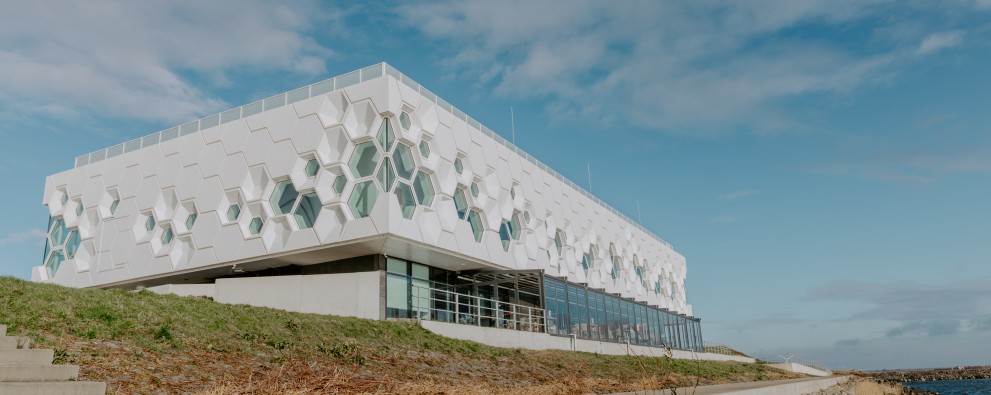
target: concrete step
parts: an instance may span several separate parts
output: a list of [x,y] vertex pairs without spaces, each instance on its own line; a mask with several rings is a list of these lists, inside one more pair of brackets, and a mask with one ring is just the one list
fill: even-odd
[[78,377],[79,367],[74,365],[58,365],[36,364],[6,364],[0,366],[0,382],[21,382],[44,381],[64,381],[73,380]]
[[0,325],[0,336],[4,336],[6,335],[7,327],[6,325]]
[[30,344],[30,338],[23,336],[0,336],[0,350],[19,349],[25,349],[29,348]]
[[61,382],[0,382],[0,395],[105,395],[106,391],[106,384],[101,382],[75,381],[65,381]]
[[7,364],[42,364],[51,365],[54,357],[54,351],[50,349],[20,349],[4,350],[0,349],[0,366]]

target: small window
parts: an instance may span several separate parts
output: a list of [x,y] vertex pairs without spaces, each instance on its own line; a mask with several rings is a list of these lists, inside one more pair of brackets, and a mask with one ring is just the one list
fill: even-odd
[[170,228],[166,228],[161,237],[161,239],[162,245],[166,245],[170,244],[173,239],[174,235],[172,229]]
[[232,204],[227,211],[227,217],[230,222],[233,222],[237,220],[240,214],[241,210],[238,204]]
[[156,224],[156,219],[155,221],[154,215],[149,215],[145,223],[146,231],[152,231],[154,228]]
[[426,140],[422,140],[419,145],[419,150],[423,158],[426,158],[430,156],[430,149],[428,144]]
[[312,178],[316,176],[318,172],[319,168],[319,164],[316,159],[310,159],[306,164],[304,170],[307,177]]
[[479,194],[479,189],[477,183],[478,182],[472,182],[470,189],[471,195],[475,198],[477,198]]
[[188,215],[186,221],[185,220],[185,225],[187,230],[191,230],[193,226],[194,225],[198,215],[195,212]]
[[458,175],[463,173],[463,164],[461,158],[456,158],[454,162],[454,167]]
[[263,220],[259,217],[254,217],[249,224],[248,228],[251,235],[258,235],[261,231],[263,224]]
[[483,229],[481,219],[479,212],[475,210],[471,210],[468,215],[468,221],[471,226],[472,231],[476,242],[480,242],[482,238],[483,233]]
[[336,194],[342,194],[345,188],[347,182],[347,178],[343,175],[338,175],[335,179],[333,184],[333,188]]
[[400,119],[401,125],[403,130],[407,130],[411,127],[411,123],[410,118],[407,112],[403,111],[400,115]]
[[120,201],[119,199],[115,199],[112,203],[110,207],[110,214],[113,215],[116,213]]
[[77,216],[81,216],[83,213],[83,206],[80,201],[80,203],[77,204],[75,212]]

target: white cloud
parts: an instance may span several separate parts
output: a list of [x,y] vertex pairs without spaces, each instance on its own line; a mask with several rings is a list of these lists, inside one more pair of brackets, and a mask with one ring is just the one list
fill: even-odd
[[[859,46],[864,40],[836,40],[794,32],[823,25],[849,26],[873,16],[885,14],[885,1],[759,1],[678,3],[647,1],[611,2],[571,1],[565,6],[553,1],[486,2],[441,0],[433,3],[410,5],[399,10],[414,27],[454,49],[444,64],[484,84],[493,84],[496,94],[506,98],[550,98],[548,109],[562,117],[582,116],[609,124],[625,123],[671,133],[689,134],[741,129],[770,133],[803,129],[811,127],[785,106],[789,99],[822,94],[843,95],[890,77],[890,69],[915,53],[917,40],[908,45],[900,39],[884,38],[866,48]],[[918,29],[905,29],[918,36]]]
[[47,235],[43,229],[33,228],[22,232],[9,234],[1,238],[0,239],[0,245],[23,244],[21,243],[36,241],[40,242],[44,240]]
[[725,200],[730,201],[754,195],[760,193],[760,191],[755,189],[746,189],[732,192],[718,197],[719,200]]
[[964,35],[962,31],[952,31],[948,32],[938,33],[927,36],[919,45],[915,53],[918,55],[925,55],[945,49],[955,47],[961,45],[963,40]]
[[178,122],[224,108],[227,104],[198,87],[197,83],[224,85],[226,72],[253,68],[312,74],[324,71],[324,58],[332,52],[305,36],[312,23],[331,7],[249,1],[225,1],[209,2],[160,0],[136,2],[25,2],[6,4],[0,18],[0,92],[0,104],[20,110],[65,116],[87,114],[158,121]]

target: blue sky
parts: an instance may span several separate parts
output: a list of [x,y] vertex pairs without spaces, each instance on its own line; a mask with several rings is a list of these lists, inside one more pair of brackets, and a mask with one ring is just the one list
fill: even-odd
[[795,354],[838,368],[886,368],[991,364],[991,75],[991,1],[811,1],[769,0],[724,2],[434,1],[419,4],[383,2],[292,3],[255,1],[25,4],[7,4],[0,18],[0,143],[0,174],[9,181],[0,201],[7,210],[0,227],[0,274],[26,278],[41,261],[47,213],[41,202],[44,176],[70,168],[75,156],[381,61],[388,62],[509,139],[511,106],[515,112],[517,145],[583,186],[590,167],[594,194],[635,219],[638,201],[643,224],[673,244],[688,259],[688,296],[702,322],[705,339],[762,355]]

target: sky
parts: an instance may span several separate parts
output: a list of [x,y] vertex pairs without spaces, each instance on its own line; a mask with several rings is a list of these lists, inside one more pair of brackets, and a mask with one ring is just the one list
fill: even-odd
[[23,2],[5,5],[0,21],[0,173],[8,182],[0,200],[6,211],[0,224],[0,274],[29,279],[31,267],[41,264],[47,215],[42,199],[45,176],[71,168],[74,157],[384,60],[508,139],[514,113],[517,145],[582,186],[591,185],[593,193],[673,244],[688,261],[687,296],[702,324],[704,339],[759,356],[794,355],[835,368],[882,369],[991,364],[991,72],[991,1],[776,0],[752,1],[503,1],[349,2],[189,1],[166,0],[137,2]]

